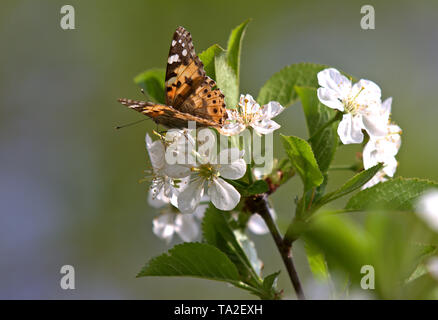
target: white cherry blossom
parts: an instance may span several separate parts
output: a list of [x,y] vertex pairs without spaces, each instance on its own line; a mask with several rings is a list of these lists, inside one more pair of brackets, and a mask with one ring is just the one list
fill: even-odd
[[[146,148],[148,152],[152,167],[152,174],[151,193],[149,196],[152,200],[156,199],[158,204],[153,204],[154,202],[149,202],[154,206],[159,206],[160,201],[168,202],[169,201],[175,206],[177,206],[177,197],[180,191],[184,188],[187,183],[187,179],[176,179],[168,175],[168,172],[171,166],[167,165],[165,158],[165,144],[160,140],[152,141],[151,137],[146,133]],[[188,173],[189,169],[185,168],[185,173],[179,175],[182,177]]]
[[279,124],[271,119],[281,113],[285,109],[278,102],[272,101],[265,105],[261,106],[257,103],[251,95],[247,94],[248,95],[241,95],[237,109],[232,110],[227,108],[228,119],[221,130],[221,134],[232,136],[240,133],[248,127],[252,127],[259,135],[272,133],[276,129],[280,128]]
[[[200,227],[195,218],[201,219],[207,206],[208,205],[199,205],[195,212],[184,214],[177,210],[178,209],[171,204],[171,200],[167,198],[162,198],[158,199],[152,196],[152,191],[150,191],[148,201],[150,205],[156,208],[165,207],[158,216],[153,219],[153,231],[155,235],[169,243],[172,239],[174,234],[178,234],[181,239],[186,242],[193,241],[198,237]],[[207,198],[202,200],[208,200]]]
[[174,210],[177,210],[173,207],[169,207],[153,220],[153,231],[155,235],[169,243],[172,239],[175,233],[184,241],[188,242],[196,239],[199,233],[199,226],[195,219],[195,216],[192,214],[184,214]]
[[186,188],[180,194],[178,198],[178,207],[183,213],[192,212],[196,209],[200,202],[205,190],[216,208],[227,211],[235,208],[240,200],[240,194],[234,187],[222,178],[234,180],[240,178],[246,173],[246,164],[243,158],[243,152],[235,148],[222,150],[218,155],[211,153],[202,155],[203,159],[196,165],[191,168],[192,173],[191,180]]
[[343,144],[361,143],[364,137],[362,131],[365,130],[370,137],[379,137],[386,134],[386,129],[389,119],[389,115],[381,102],[381,91],[378,85],[371,81],[362,79],[353,85],[351,81],[334,68],[328,68],[319,72],[317,76],[320,87],[317,91],[318,98],[323,104],[333,109],[339,110],[344,113],[343,117],[338,127],[338,134]]
[[401,143],[401,131],[400,127],[394,124],[387,125],[387,133],[385,136],[377,138],[370,138],[370,140],[365,147],[363,151],[363,158],[364,168],[368,169],[380,163],[383,163],[383,168],[369,181],[362,187],[363,189],[368,188],[380,182],[386,181],[388,177],[393,177],[397,169],[398,163],[395,157],[399,150]]

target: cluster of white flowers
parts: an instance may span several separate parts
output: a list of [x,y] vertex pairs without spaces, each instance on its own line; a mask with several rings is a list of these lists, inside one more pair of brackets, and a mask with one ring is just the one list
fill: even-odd
[[221,131],[222,134],[232,136],[240,133],[250,126],[256,132],[261,135],[270,133],[280,128],[279,124],[271,119],[278,115],[285,109],[278,102],[272,101],[265,105],[261,106],[257,103],[251,95],[247,94],[245,95],[241,95],[239,103],[236,109],[227,109],[228,119]]
[[[198,150],[194,148],[196,144],[193,135],[193,130],[174,130],[167,132],[166,137],[160,135],[160,139],[153,141],[150,136],[146,134],[146,146],[152,167],[152,178],[148,201],[152,207],[161,208],[161,213],[153,221],[153,232],[160,238],[165,240],[169,243],[172,239],[174,234],[178,234],[183,241],[193,241],[199,236],[199,222],[203,217],[204,213],[210,201],[218,209],[226,211],[233,210],[239,203],[241,197],[239,193],[227,180],[234,180],[239,179],[245,175],[247,166],[243,158],[244,153],[236,148],[225,149],[216,154],[213,148],[203,148],[202,141],[198,141]],[[257,235],[269,232],[261,216],[253,214],[248,222],[248,228]],[[180,159],[184,159],[183,163],[169,161],[169,155],[175,156]]]
[[397,167],[397,161],[395,157],[401,145],[401,129],[390,120],[392,98],[389,98],[382,102],[381,97],[381,91],[378,85],[371,81],[362,79],[354,84],[337,70],[332,68],[328,68],[318,73],[318,82],[321,87],[317,91],[318,98],[324,105],[342,112],[343,116],[337,131],[341,141],[344,144],[362,143],[364,139],[363,130],[368,134],[369,140],[363,151],[363,161],[365,169],[371,168],[379,163],[383,163],[383,169],[374,176],[363,188],[367,188],[384,181],[389,177],[393,177]]

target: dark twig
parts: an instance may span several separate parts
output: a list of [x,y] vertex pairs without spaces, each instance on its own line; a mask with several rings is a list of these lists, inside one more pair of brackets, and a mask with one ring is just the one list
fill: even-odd
[[301,284],[296,270],[293,261],[291,249],[292,248],[291,243],[283,241],[283,239],[274,220],[270,212],[271,211],[270,206],[268,202],[266,194],[261,194],[247,199],[246,204],[247,209],[249,209],[252,214],[258,213],[264,220],[269,229],[272,236],[286,268],[293,286],[297,295],[298,299],[305,300],[305,298]]

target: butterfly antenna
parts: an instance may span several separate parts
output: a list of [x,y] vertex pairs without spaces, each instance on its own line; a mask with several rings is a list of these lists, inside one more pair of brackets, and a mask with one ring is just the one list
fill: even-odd
[[143,95],[146,96],[145,90],[142,88],[140,90]]
[[146,120],[150,120],[147,118],[146,118],[136,121],[126,124],[114,127],[116,128],[114,129],[119,129],[123,128],[137,124]]

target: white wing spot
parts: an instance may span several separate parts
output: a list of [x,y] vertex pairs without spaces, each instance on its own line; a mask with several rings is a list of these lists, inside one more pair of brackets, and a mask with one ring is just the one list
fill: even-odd
[[179,55],[177,54],[173,54],[175,55],[169,56],[168,60],[168,64],[172,64],[172,63],[180,61],[179,60]]
[[171,85],[175,82],[176,78],[177,77],[174,77],[170,78],[167,82],[168,85]]
[[187,51],[185,48],[182,52],[182,55],[185,56],[187,55]]
[[183,46],[181,47],[185,47],[185,43],[180,44]]
[[177,40],[173,40],[172,43],[172,47],[176,45],[177,42],[175,41]]
[[179,38],[178,43],[181,43],[183,41],[180,39]]

